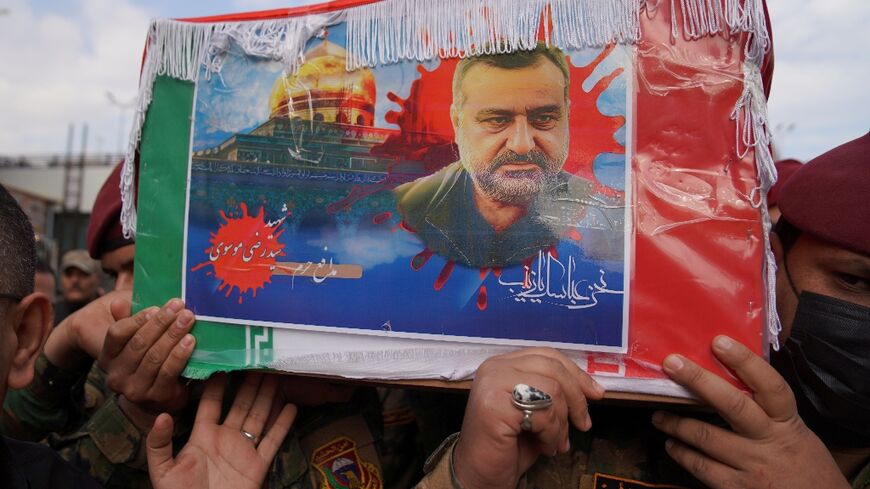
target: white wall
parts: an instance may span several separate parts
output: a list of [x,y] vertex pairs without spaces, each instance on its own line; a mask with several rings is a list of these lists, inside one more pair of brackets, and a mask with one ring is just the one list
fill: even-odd
[[[0,168],[0,182],[5,186],[13,187],[20,190],[61,203],[63,198],[64,171],[62,167],[54,168]],[[82,201],[79,211],[87,213],[91,211],[94,201],[99,190],[113,169],[112,166],[86,167],[84,171]]]

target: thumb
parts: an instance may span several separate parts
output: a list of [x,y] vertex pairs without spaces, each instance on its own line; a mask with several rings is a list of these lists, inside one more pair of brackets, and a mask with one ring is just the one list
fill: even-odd
[[173,421],[172,417],[166,413],[162,413],[156,419],[146,441],[146,453],[150,478],[155,483],[163,478],[175,465],[175,461],[172,456],[173,452],[172,447]]
[[112,300],[110,304],[110,311],[113,318],[116,321],[126,318],[131,316],[131,302],[125,298],[120,298]]

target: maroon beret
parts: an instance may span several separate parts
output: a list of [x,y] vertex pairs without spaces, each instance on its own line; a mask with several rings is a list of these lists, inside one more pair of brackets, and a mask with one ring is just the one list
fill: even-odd
[[771,207],[777,205],[780,192],[784,185],[798,169],[804,165],[799,161],[794,159],[786,159],[775,162],[778,177],[776,183],[769,189],[767,197],[767,205]]
[[87,243],[89,254],[95,259],[99,259],[105,253],[133,243],[132,239],[124,238],[120,217],[122,203],[120,189],[120,181],[123,165],[123,161],[117,165],[101,188],[95,200],[90,218],[87,235]]
[[780,211],[787,221],[800,230],[823,240],[858,253],[870,255],[870,226],[867,221],[870,216],[870,133],[829,151],[808,162],[787,181],[779,193],[778,200]]

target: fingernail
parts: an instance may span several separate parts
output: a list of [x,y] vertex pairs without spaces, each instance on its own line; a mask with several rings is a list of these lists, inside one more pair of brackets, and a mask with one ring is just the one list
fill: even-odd
[[184,306],[183,302],[178,299],[172,299],[166,303],[166,309],[170,312],[175,313],[179,312]]
[[665,446],[666,450],[670,450],[673,447],[674,443],[673,439],[667,439],[665,442]]
[[653,414],[652,419],[652,423],[657,426],[660,425],[664,418],[664,414],[660,411],[657,411]]
[[715,338],[714,343],[715,347],[723,351],[726,351],[733,347],[734,342],[729,336],[720,335]]
[[673,354],[665,358],[663,363],[663,367],[667,370],[673,371],[677,371],[683,368],[684,364],[682,360],[679,355]]
[[182,346],[186,348],[189,348],[193,346],[195,342],[195,339],[193,335],[187,333],[181,341]]
[[193,314],[187,310],[183,310],[179,315],[176,322],[176,327],[183,329],[187,328],[193,320]]
[[592,422],[590,414],[587,411],[584,423],[585,431],[589,430],[592,426]]
[[156,312],[156,308],[150,308],[146,311],[144,316],[146,321],[150,321],[154,316]]

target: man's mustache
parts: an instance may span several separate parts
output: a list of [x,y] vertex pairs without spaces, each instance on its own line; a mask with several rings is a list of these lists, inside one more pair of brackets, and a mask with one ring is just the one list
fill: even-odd
[[491,162],[489,170],[494,171],[505,165],[517,163],[532,163],[546,171],[552,166],[550,158],[541,150],[534,149],[524,154],[520,154],[510,150],[496,156]]

